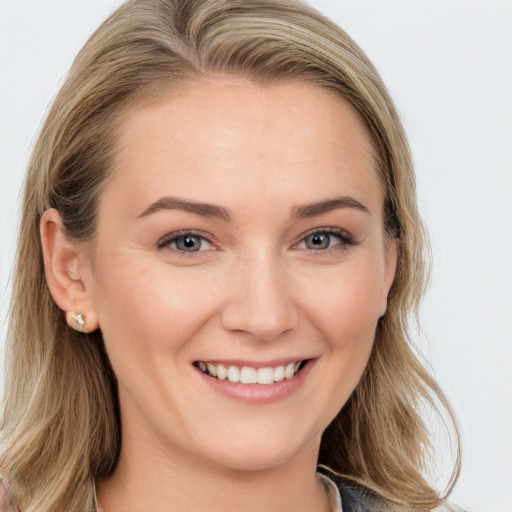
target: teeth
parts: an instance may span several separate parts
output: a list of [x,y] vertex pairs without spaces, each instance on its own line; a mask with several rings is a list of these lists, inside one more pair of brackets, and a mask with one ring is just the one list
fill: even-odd
[[285,380],[289,380],[293,378],[301,366],[301,361],[275,367],[255,368],[245,366],[241,368],[232,365],[227,368],[223,364],[215,365],[211,363],[206,363],[201,361],[197,363],[198,368],[204,373],[212,377],[215,377],[220,380],[228,380],[233,383],[252,384],[268,385]]
[[[222,365],[218,365],[216,368],[216,377],[220,380],[225,380],[227,377],[227,369]],[[210,373],[210,375],[214,377],[213,373]]]
[[260,384],[264,384],[266,385],[275,383],[274,382],[274,372],[272,368],[268,367],[266,368],[262,368],[258,369],[257,374],[257,383]]
[[294,363],[289,363],[285,368],[284,373],[285,379],[292,379],[295,373],[294,367]]
[[217,372],[216,368],[213,364],[209,363],[206,364],[208,372],[211,376],[217,376]]
[[283,366],[279,366],[274,369],[274,381],[277,382],[284,380],[285,376],[285,367]]
[[257,371],[253,368],[247,367],[243,367],[240,372],[240,382],[244,384],[253,384],[258,382],[258,380]]
[[230,366],[228,370],[228,372],[227,376],[229,381],[235,383],[239,382],[240,380],[240,372],[238,368],[234,366]]

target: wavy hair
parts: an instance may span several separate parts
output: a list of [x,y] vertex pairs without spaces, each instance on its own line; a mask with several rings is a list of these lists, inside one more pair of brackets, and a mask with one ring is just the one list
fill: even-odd
[[377,169],[385,199],[385,230],[398,241],[398,265],[385,316],[378,323],[372,355],[357,388],[322,437],[319,462],[385,498],[395,510],[430,510],[442,503],[444,496],[430,485],[426,476],[434,447],[423,414],[425,408],[435,412],[454,435],[455,457],[445,489],[449,493],[459,473],[460,445],[453,411],[435,381],[415,353],[409,330],[429,280],[429,247],[426,233],[417,210],[414,172],[406,137],[395,107],[377,71],[362,51],[342,29],[300,0],[131,0],[124,4],[99,27],[79,53],[45,121],[30,160],[23,198],[6,352],[6,384],[1,430],[1,463],[25,512],[64,512],[92,509],[95,480],[113,473],[120,448],[120,422],[116,381],[104,348],[101,331],[83,335],[68,327],[45,283],[39,228],[41,215],[47,208],[59,209],[67,235],[76,241],[94,238],[99,197],[109,177],[119,119],[124,110],[174,89],[179,90],[205,79],[229,75],[243,77],[261,85],[299,79],[333,91],[352,105],[369,130],[377,157]]

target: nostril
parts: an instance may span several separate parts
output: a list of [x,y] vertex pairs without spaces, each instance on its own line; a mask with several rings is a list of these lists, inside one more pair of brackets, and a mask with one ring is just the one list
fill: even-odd
[[222,324],[225,329],[234,332],[244,332],[259,340],[266,341],[270,341],[295,328],[298,321],[298,315],[294,305],[290,300],[279,305],[272,301],[259,307],[249,299],[249,300],[238,302],[233,302],[226,306],[222,314]]
[[257,340],[266,341],[271,341],[275,339],[294,328],[296,323],[292,314],[283,315],[270,317],[270,315],[260,314],[252,314],[248,312],[239,311],[235,313],[234,311],[225,313],[223,320],[223,324],[226,329],[234,332],[247,333]]
[[222,313],[222,322],[225,329],[235,332],[244,332],[250,334],[253,338],[264,341],[271,340],[296,327],[298,318],[295,302],[291,296],[288,284],[288,268],[284,267],[281,260],[276,260],[274,247],[266,247],[247,251],[244,261],[239,262],[233,270],[229,284],[229,294]]

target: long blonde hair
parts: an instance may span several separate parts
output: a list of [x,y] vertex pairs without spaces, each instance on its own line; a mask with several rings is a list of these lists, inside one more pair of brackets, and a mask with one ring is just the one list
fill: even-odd
[[449,493],[458,475],[460,462],[458,433],[453,413],[441,390],[412,350],[409,332],[410,319],[415,317],[429,278],[427,237],[417,210],[414,172],[405,134],[391,99],[375,68],[356,44],[339,27],[299,0],[131,0],[118,9],[93,35],[80,52],[44,124],[30,162],[24,192],[7,345],[1,464],[26,512],[62,512],[89,510],[93,502],[94,480],[108,476],[114,470],[120,446],[120,423],[115,376],[110,366],[100,331],[86,335],[71,330],[53,301],[45,282],[39,233],[40,216],[48,207],[60,210],[68,236],[79,241],[94,238],[98,199],[108,177],[116,140],[116,123],[124,109],[174,88],[182,88],[204,78],[225,75],[243,76],[258,83],[269,84],[286,80],[303,80],[333,90],[353,106],[367,125],[376,150],[379,175],[385,195],[385,230],[399,242],[398,270],[389,297],[388,309],[377,328],[373,351],[364,374],[352,396],[323,435],[318,463],[326,464],[349,479],[374,490],[398,510],[429,510],[442,503],[442,497],[424,477],[433,448],[422,411],[427,406],[438,414],[454,434],[456,448],[452,471],[445,489]]

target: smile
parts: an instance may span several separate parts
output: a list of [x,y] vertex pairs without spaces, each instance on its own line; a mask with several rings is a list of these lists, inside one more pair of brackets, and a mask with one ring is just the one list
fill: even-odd
[[218,380],[227,380],[232,383],[251,384],[269,385],[286,380],[290,380],[303,368],[307,360],[288,363],[290,364],[271,367],[256,368],[247,366],[238,367],[233,365],[214,364],[207,362],[200,361],[195,364],[203,373]]

